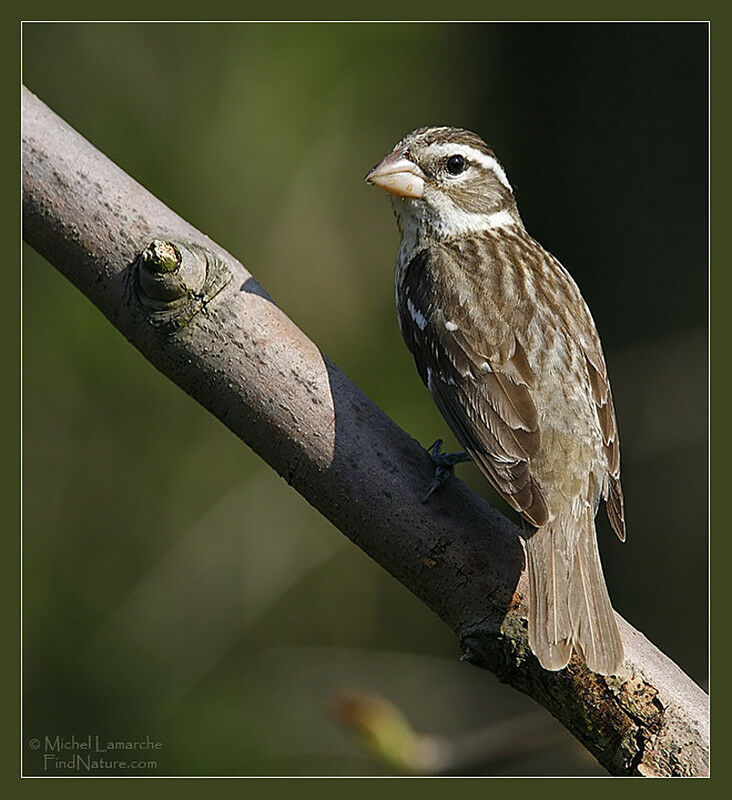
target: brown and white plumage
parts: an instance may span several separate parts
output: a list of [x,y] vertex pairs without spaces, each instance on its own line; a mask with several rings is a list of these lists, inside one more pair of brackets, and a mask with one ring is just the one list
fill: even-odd
[[546,669],[564,668],[574,647],[582,652],[590,669],[606,674],[614,673],[622,661],[622,646],[605,585],[597,549],[594,519],[601,497],[606,500],[609,519],[619,538],[625,539],[617,427],[603,354],[593,319],[574,281],[558,261],[529,236],[521,221],[510,184],[493,153],[476,134],[456,128],[422,128],[407,136],[366,178],[391,193],[402,238],[397,261],[396,289],[399,326],[421,377],[453,433],[496,489],[537,530],[526,542],[529,582],[529,643]]

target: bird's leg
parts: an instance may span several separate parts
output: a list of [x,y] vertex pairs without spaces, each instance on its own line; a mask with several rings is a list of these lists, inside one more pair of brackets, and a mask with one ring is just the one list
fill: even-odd
[[442,443],[442,439],[437,439],[427,450],[431,458],[435,465],[435,473],[431,484],[422,502],[425,503],[428,499],[454,472],[454,466],[459,463],[467,462],[472,460],[470,455],[465,452],[443,453],[441,452]]

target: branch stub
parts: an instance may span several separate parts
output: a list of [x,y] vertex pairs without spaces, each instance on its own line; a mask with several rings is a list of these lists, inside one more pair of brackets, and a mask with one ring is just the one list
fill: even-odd
[[231,281],[231,273],[222,260],[198,244],[174,242],[155,239],[137,257],[133,263],[133,283],[136,297],[151,325],[171,333],[184,327]]

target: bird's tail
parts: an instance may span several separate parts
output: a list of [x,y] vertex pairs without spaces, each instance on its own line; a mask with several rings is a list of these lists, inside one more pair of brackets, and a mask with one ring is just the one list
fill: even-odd
[[545,669],[558,670],[566,666],[574,646],[581,653],[590,669],[604,675],[615,674],[623,661],[623,647],[603,575],[598,551],[593,517],[589,510],[578,519],[568,515],[538,529],[526,542],[529,583],[529,645]]

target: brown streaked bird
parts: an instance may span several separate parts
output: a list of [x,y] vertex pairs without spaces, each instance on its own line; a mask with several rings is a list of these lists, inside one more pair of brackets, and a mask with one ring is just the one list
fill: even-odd
[[[544,668],[556,671],[566,666],[574,648],[582,654],[589,668],[601,674],[615,674],[623,661],[623,648],[602,572],[594,522],[600,500],[604,498],[610,523],[621,541],[625,539],[618,433],[604,357],[592,316],[574,281],[561,264],[525,231],[507,175],[489,147],[475,133],[452,127],[427,127],[410,132],[365,178],[391,194],[401,238],[396,270],[396,292],[399,326],[421,377],[453,433],[489,481],[535,530],[526,540],[529,587],[529,644]],[[453,462],[433,452],[444,477]]]

